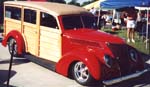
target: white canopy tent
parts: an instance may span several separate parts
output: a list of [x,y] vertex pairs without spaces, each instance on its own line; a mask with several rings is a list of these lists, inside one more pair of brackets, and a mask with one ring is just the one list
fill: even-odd
[[135,7],[136,9],[141,10],[146,10],[147,12],[147,17],[146,21],[147,19],[146,32],[146,49],[148,49],[148,43],[147,41],[149,38],[148,39],[149,35],[149,31],[150,33],[149,29],[148,25],[149,27],[149,15],[150,7]]
[[[141,10],[143,9],[147,10],[147,20],[146,35],[146,39],[148,39],[148,32],[149,34],[148,27],[148,15],[150,8],[150,0],[97,0],[99,1],[95,1],[95,2],[90,4],[86,6],[83,7],[87,9],[89,9],[93,7],[98,8],[101,10],[102,9],[115,9],[127,7],[134,7],[138,6]],[[148,43],[146,43],[146,49],[148,49]]]
[[[146,39],[148,39],[148,33],[149,33],[148,29],[149,31],[148,26],[148,19],[150,18],[148,18],[150,7],[150,0],[106,0],[100,3],[100,5],[101,8],[114,8],[115,9],[127,7],[135,7],[137,6],[141,9],[143,9],[147,10],[147,19],[146,34]],[[146,49],[148,49],[148,42],[146,42]]]

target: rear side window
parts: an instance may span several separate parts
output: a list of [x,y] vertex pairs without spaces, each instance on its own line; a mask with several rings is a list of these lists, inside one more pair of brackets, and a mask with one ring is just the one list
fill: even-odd
[[21,20],[21,8],[14,7],[6,6],[5,9],[5,17],[14,19],[19,20]]
[[36,24],[36,11],[35,10],[25,9],[24,12],[24,21],[29,23]]

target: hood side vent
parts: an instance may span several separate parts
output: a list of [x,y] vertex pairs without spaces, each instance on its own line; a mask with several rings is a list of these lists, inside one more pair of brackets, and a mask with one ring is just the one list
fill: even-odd
[[83,40],[75,39],[71,39],[71,42],[74,43],[82,45],[88,45],[98,47],[100,47],[99,43],[90,41]]

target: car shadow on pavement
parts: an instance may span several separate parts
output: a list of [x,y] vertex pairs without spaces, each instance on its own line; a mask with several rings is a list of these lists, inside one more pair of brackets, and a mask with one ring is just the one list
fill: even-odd
[[[6,84],[8,77],[8,70],[0,70],[0,87],[6,87],[7,85]],[[10,78],[12,78],[17,72],[13,70],[11,72]],[[17,87],[15,86],[11,86],[11,85],[8,87]]]
[[[26,63],[29,63],[30,61],[24,58],[14,58],[13,61],[12,65],[13,64],[14,65],[18,65]],[[10,63],[10,62],[9,58],[8,60],[4,60],[0,61],[0,64],[5,64]]]

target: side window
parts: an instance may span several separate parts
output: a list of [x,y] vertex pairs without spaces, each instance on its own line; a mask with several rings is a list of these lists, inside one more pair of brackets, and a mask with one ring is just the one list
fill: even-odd
[[24,10],[24,21],[27,22],[34,24],[36,24],[36,11],[35,10],[25,9]]
[[40,18],[41,20],[40,25],[43,26],[47,27],[56,28],[58,29],[58,26],[55,18],[52,16],[46,13],[41,12]]
[[12,18],[12,19],[21,20],[21,8],[14,7],[6,6],[5,9],[5,17]]

